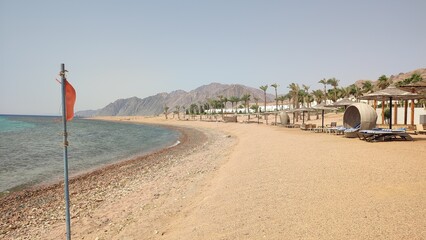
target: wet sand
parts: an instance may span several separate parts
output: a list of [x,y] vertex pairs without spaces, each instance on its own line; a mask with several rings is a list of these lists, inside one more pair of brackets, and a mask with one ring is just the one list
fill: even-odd
[[[194,131],[188,138],[193,140],[184,142],[176,147],[152,156],[153,165],[138,168],[131,164],[102,170],[104,174],[92,173],[94,179],[86,178],[73,188],[71,198],[74,216],[72,221],[73,239],[425,239],[426,226],[426,135],[415,135],[413,143],[402,141],[369,143],[356,139],[349,139],[329,134],[315,133],[262,124],[254,124],[166,120],[162,118],[123,117],[106,119],[171,125]],[[9,228],[9,233],[0,236],[6,239],[55,239],[64,235],[65,229],[63,220],[42,219],[24,227]],[[33,215],[38,219],[40,212],[47,212],[54,208],[63,208],[59,200],[59,205],[47,205],[40,200]],[[89,183],[94,186],[86,194],[84,186]],[[61,198],[62,186],[57,186],[56,195]],[[58,209],[56,218],[61,218],[62,209]],[[21,219],[22,224],[28,223],[29,219]]]

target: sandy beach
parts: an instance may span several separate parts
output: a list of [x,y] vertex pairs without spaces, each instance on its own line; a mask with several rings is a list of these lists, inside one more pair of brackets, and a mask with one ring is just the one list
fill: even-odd
[[[157,124],[175,128],[182,132],[181,144],[150,155],[117,164],[74,178],[71,185],[72,239],[339,239],[426,239],[426,135],[413,135],[414,141],[400,141],[371,143],[329,134],[315,133],[265,124],[182,121],[176,119],[131,117],[111,117],[102,119],[108,120]],[[0,239],[57,239],[65,236],[62,185],[56,185],[14,193],[0,200],[1,219]],[[326,119],[326,123],[342,117],[337,114]],[[312,120],[315,124],[321,120]]]

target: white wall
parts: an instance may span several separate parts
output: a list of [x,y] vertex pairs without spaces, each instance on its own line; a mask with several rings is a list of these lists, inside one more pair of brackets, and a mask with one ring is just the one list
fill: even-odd
[[[418,124],[419,123],[420,115],[426,115],[426,110],[423,108],[415,108],[414,115],[414,124]],[[391,122],[394,124],[404,124],[404,109],[403,107],[399,107],[397,110],[398,115],[397,122],[397,123]],[[377,123],[380,124],[382,123],[382,110],[381,108],[377,108],[376,111],[378,116]],[[409,106],[407,113],[407,124],[411,124],[411,109]],[[394,109],[392,106],[392,121],[394,121]]]

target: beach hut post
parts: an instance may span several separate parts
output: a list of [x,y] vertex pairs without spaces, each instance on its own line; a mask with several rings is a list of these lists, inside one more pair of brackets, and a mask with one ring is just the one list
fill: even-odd
[[389,111],[390,109],[389,113],[390,111],[389,122],[389,129],[392,129],[392,96],[390,96],[389,103]]
[[65,72],[65,68],[64,64],[61,64],[61,71],[60,73],[61,77],[62,99],[62,110],[63,128],[64,132],[63,133],[63,144],[64,150],[63,154],[64,160],[64,186],[65,200],[66,234],[66,239],[69,240],[71,239],[70,214],[69,205],[69,197],[68,174],[68,158],[67,149],[68,145],[67,136],[67,129],[66,106],[66,89],[65,87],[66,83]]

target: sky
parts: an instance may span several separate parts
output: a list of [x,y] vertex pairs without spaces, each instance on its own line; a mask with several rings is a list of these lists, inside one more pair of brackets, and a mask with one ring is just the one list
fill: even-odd
[[188,1],[162,0],[151,1],[123,0],[76,0],[72,1],[54,0],[0,0],[0,114],[24,114],[61,115],[60,85],[56,81],[62,62],[68,71],[67,78],[77,91],[76,110],[99,109],[118,99],[136,96],[142,98],[162,92],[169,92],[180,89],[188,91],[209,83],[242,84],[257,88],[262,85],[277,83],[279,95],[287,93],[289,83],[307,84],[311,90],[322,89],[318,81],[324,78],[338,78],[341,86],[347,86],[361,79],[376,80],[382,73],[388,76],[426,67],[426,13],[426,0],[360,0],[356,1],[332,0],[303,1],[241,0]]

